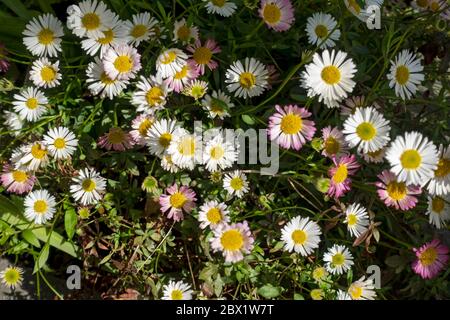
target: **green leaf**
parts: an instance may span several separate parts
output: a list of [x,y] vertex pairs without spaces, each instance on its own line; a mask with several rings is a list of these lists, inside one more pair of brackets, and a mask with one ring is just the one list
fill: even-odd
[[305,299],[301,294],[297,293],[295,293],[293,299],[294,300],[305,300]]
[[33,270],[33,274],[34,274],[38,271],[44,266],[48,259],[49,253],[49,246],[50,245],[46,244],[41,251],[36,261],[35,260],[35,265]]
[[64,220],[65,230],[69,240],[71,240],[75,232],[75,230],[77,223],[77,215],[74,209],[70,209],[66,211]]
[[20,0],[1,0],[2,3],[15,13],[20,17],[26,19],[31,19],[32,15],[31,14],[26,8]]
[[258,294],[266,298],[271,299],[269,298],[274,298],[280,295],[280,289],[277,287],[275,287],[271,284],[267,284],[258,289]]
[[253,125],[255,124],[255,120],[251,117],[252,116],[246,115],[245,114],[241,116],[243,121],[247,124],[249,125]]
[[36,247],[40,248],[41,246],[41,245],[37,237],[35,236],[31,230],[26,230],[22,232],[22,237],[29,243]]

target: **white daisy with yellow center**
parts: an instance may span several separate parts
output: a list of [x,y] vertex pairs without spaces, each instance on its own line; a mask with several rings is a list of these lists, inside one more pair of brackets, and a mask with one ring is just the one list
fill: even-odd
[[202,148],[201,137],[195,134],[191,134],[186,130],[182,128],[178,128],[173,134],[173,137],[167,150],[167,152],[171,157],[172,162],[180,168],[185,169],[193,170],[196,164],[202,164]]
[[412,131],[414,132],[408,132],[403,136],[398,136],[391,144],[386,153],[386,158],[391,166],[391,171],[396,174],[399,182],[404,182],[408,185],[410,184],[424,186],[428,181],[434,177],[434,173],[438,166],[439,160],[438,151],[435,145],[420,133]]
[[52,88],[58,86],[62,77],[59,71],[59,60],[53,63],[46,58],[41,58],[34,61],[32,65],[32,68],[30,72],[30,78],[36,86],[46,88]]
[[378,151],[387,145],[390,140],[390,121],[385,119],[383,115],[377,111],[372,106],[367,108],[357,108],[354,114],[349,116],[344,123],[344,128],[343,132],[345,136],[345,139],[351,147],[358,147],[358,151],[365,153]]
[[298,253],[303,256],[308,256],[318,247],[321,240],[320,236],[322,233],[319,225],[308,217],[304,218],[297,216],[292,219],[285,225],[281,231],[281,239],[284,243],[284,249],[289,252],[296,251],[294,252]]
[[164,79],[174,76],[179,72],[182,71],[183,67],[186,66],[188,57],[186,53],[181,50],[176,48],[171,48],[173,49],[168,49],[162,52],[158,57],[156,61],[156,69],[158,74]]
[[106,52],[102,61],[104,69],[107,75],[111,79],[126,80],[135,79],[137,72],[142,68],[140,60],[142,58],[135,48],[128,45],[117,45],[119,46],[110,47]]
[[156,35],[155,27],[159,21],[151,16],[150,12],[141,12],[143,13],[134,14],[132,17],[132,21],[127,20],[124,22],[124,26],[126,33],[126,39],[128,43],[136,47],[142,42],[148,40],[152,37]]
[[174,282],[176,281],[171,281],[170,280],[168,284],[163,286],[163,295],[161,299],[164,300],[192,300],[192,296],[193,292],[191,289],[190,285],[185,283],[182,281]]
[[7,128],[10,134],[16,137],[20,135],[20,132],[22,128],[23,128],[25,123],[24,119],[20,114],[6,110],[4,110],[3,114],[4,124]]
[[203,0],[203,2],[206,2],[205,6],[209,14],[216,14],[220,15],[224,17],[230,17],[234,13],[237,8],[236,4],[232,1],[226,0]]
[[334,244],[333,247],[329,248],[327,252],[323,255],[323,261],[325,262],[325,266],[328,272],[339,275],[345,273],[350,270],[352,265],[354,264],[352,255],[346,246],[342,245],[338,245]]
[[48,151],[44,143],[39,141],[22,147],[19,152],[12,156],[14,164],[16,169],[20,169],[22,167],[26,167],[30,171],[35,171],[39,169],[39,168],[43,168],[47,166],[49,162]]
[[365,0],[364,2],[365,4],[362,8],[360,5],[361,1],[355,0],[344,0],[344,2],[348,10],[353,14],[359,19],[364,22],[368,25],[372,23],[373,19],[374,19],[373,10],[369,10],[369,9],[376,8],[380,9],[384,1],[385,0]]
[[345,212],[345,218],[344,223],[346,223],[349,231],[352,236],[357,237],[364,233],[368,228],[369,224],[369,217],[367,211],[363,206],[358,203],[355,203],[348,206]]
[[30,221],[31,221],[38,225],[44,224],[51,219],[56,211],[56,201],[54,196],[50,195],[46,189],[33,191],[28,194],[24,200],[25,211],[24,212],[25,217]]
[[19,94],[15,94],[13,103],[15,111],[19,113],[20,117],[29,121],[33,122],[38,121],[41,117],[47,110],[48,99],[46,97],[43,92],[36,88],[30,87],[23,89]]
[[410,99],[416,92],[418,87],[424,79],[423,68],[421,61],[416,55],[408,50],[403,50],[391,63],[390,73],[386,76],[390,80],[389,84],[390,88],[395,88],[395,93],[397,97],[400,97],[404,100]]
[[204,229],[209,226],[212,230],[213,229],[224,223],[229,223],[230,220],[228,208],[226,204],[222,202],[220,203],[216,200],[206,202],[200,207],[198,219],[200,223],[200,228]]
[[103,64],[99,57],[95,57],[94,62],[89,63],[86,71],[87,77],[88,77],[86,81],[89,85],[87,86],[93,95],[99,95],[102,99],[107,97],[111,100],[122,93],[129,83],[129,80],[123,80],[113,79],[109,77],[106,73],[104,69]]
[[188,25],[188,24],[184,18],[179,21],[176,21],[174,25],[173,37],[173,41],[176,42],[181,42],[182,44],[186,44],[191,42],[197,40],[199,32],[197,27],[196,26]]
[[238,61],[234,62],[226,72],[225,77],[225,83],[227,83],[227,89],[237,97],[243,97],[243,98],[259,96],[268,88],[268,71],[265,65],[256,59],[246,57],[244,62]]
[[44,141],[50,154],[56,159],[66,159],[70,158],[75,151],[78,144],[78,140],[75,136],[68,128],[63,127],[51,128],[44,137]]
[[43,56],[56,57],[61,50],[61,37],[64,35],[63,26],[59,19],[50,14],[45,14],[34,18],[27,24],[22,34],[24,34],[23,43],[32,54],[38,56]]
[[305,30],[308,36],[308,40],[310,44],[319,46],[319,48],[325,48],[330,47],[330,48],[335,46],[335,41],[339,40],[341,34],[339,29],[337,29],[337,23],[334,17],[326,13],[318,12],[309,17],[307,21],[307,25]]
[[23,279],[23,269],[19,267],[15,266],[8,266],[8,267],[1,271],[0,274],[0,279],[3,284],[7,287],[11,289],[14,289],[20,287],[22,283]]
[[223,186],[230,196],[235,196],[239,198],[242,198],[244,194],[248,192],[249,190],[247,178],[245,174],[242,171],[238,170],[234,170],[236,171],[226,174],[223,180]]
[[426,213],[429,217],[429,223],[434,226],[438,229],[445,228],[448,221],[450,221],[450,196],[432,196],[434,197],[428,196],[428,207]]
[[376,296],[375,287],[374,289],[373,279],[369,279],[365,280],[365,275],[358,280],[352,283],[347,291],[350,296],[352,300],[374,300]]
[[230,97],[220,90],[216,91],[213,91],[211,95],[207,94],[202,101],[202,105],[209,113],[210,118],[216,118],[223,119],[230,116],[229,109],[234,107],[234,103],[231,103]]
[[190,81],[188,85],[184,88],[183,93],[184,95],[189,96],[197,100],[201,99],[207,93],[208,89],[208,84],[206,81],[200,80],[193,80],[195,81]]
[[205,167],[208,171],[213,172],[231,167],[237,159],[237,152],[233,143],[225,140],[221,132],[217,132],[217,135],[206,143],[203,154],[203,162]]
[[229,262],[233,263],[241,261],[244,259],[244,254],[249,254],[253,248],[254,238],[252,235],[247,221],[243,221],[242,223],[226,224],[221,224],[213,229],[214,237],[210,239],[211,247],[214,252],[221,251],[225,258],[225,262]]
[[146,77],[141,76],[140,81],[136,85],[138,90],[134,92],[132,96],[131,103],[136,106],[138,112],[143,112],[147,114],[153,114],[157,111],[163,109],[167,101],[167,94],[171,91],[168,87],[166,82],[158,75],[154,76]]
[[171,143],[174,137],[174,133],[179,127],[176,120],[161,119],[154,122],[154,123],[148,132],[148,142],[150,153],[160,157],[165,154]]
[[172,158],[170,154],[165,153],[162,157],[161,162],[161,167],[165,170],[171,173],[175,173],[179,172],[180,168],[176,165],[173,163]]
[[438,151],[439,156],[439,160],[437,165],[437,169],[434,172],[434,177],[430,181],[427,186],[428,192],[432,195],[436,195],[441,196],[446,195],[450,193],[450,146],[445,147],[441,144]]
[[106,179],[100,176],[100,175],[95,169],[91,168],[86,168],[79,171],[77,176],[71,179],[73,183],[70,187],[70,191],[72,196],[75,200],[83,205],[92,205],[98,203],[99,200],[101,200],[106,188]]

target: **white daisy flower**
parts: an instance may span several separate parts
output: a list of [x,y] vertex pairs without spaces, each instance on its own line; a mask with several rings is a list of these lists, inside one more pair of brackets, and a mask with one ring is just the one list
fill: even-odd
[[21,286],[23,279],[23,269],[19,267],[15,266],[9,266],[0,272],[0,279],[3,284],[7,287],[11,289],[16,289],[14,288],[22,287]]
[[348,294],[350,295],[353,300],[374,300],[376,296],[374,289],[373,279],[369,279],[365,280],[365,276],[363,276],[357,281],[353,282],[350,286],[348,290]]
[[342,245],[335,245],[327,250],[327,251],[324,255],[323,260],[326,262],[325,266],[328,272],[339,275],[345,273],[350,270],[352,265],[354,264],[352,255],[346,246]]
[[168,87],[166,82],[158,75],[154,76],[151,76],[148,78],[141,76],[139,82],[135,85],[139,89],[134,92],[132,96],[131,103],[136,106],[138,112],[143,112],[147,114],[153,114],[157,111],[163,109],[167,101],[167,95],[170,91]]
[[427,216],[429,216],[429,223],[439,229],[446,227],[446,222],[450,220],[450,197],[446,196],[447,197],[433,196],[435,197],[428,196],[428,207],[426,213]]
[[200,80],[193,80],[184,88],[183,93],[184,95],[189,96],[195,99],[196,100],[201,99],[206,93],[208,89],[208,84],[206,81]]
[[161,77],[165,79],[169,77],[174,76],[177,72],[181,71],[183,67],[187,64],[188,55],[181,50],[176,48],[171,48],[173,49],[168,49],[162,52],[158,57],[156,61],[156,69],[158,73]]
[[157,156],[162,156],[167,150],[173,138],[174,132],[180,127],[177,125],[177,121],[173,120],[162,119],[154,122],[153,126],[149,129],[148,134],[148,142],[150,153]]
[[103,36],[95,38],[88,38],[81,41],[81,46],[89,55],[93,56],[97,55],[97,54],[100,49],[100,58],[104,58],[103,57],[108,49],[115,46],[125,45],[127,42],[126,35],[126,31],[124,27],[123,21],[121,21],[117,15],[114,15],[113,19],[110,26],[103,32]]
[[48,151],[44,143],[40,142],[37,142],[21,147],[19,152],[13,154],[11,159],[14,164],[16,169],[18,169],[22,167],[26,167],[29,171],[35,171],[48,165],[49,161],[48,155]]
[[32,70],[30,72],[30,78],[36,86],[46,88],[52,88],[57,86],[61,83],[59,81],[62,77],[59,71],[59,61],[52,63],[46,58],[41,58],[33,62],[32,66]]
[[184,44],[186,44],[192,41],[194,41],[198,39],[198,28],[195,26],[189,26],[184,18],[179,21],[176,21],[174,25],[173,40],[175,42],[180,42]]
[[128,43],[132,45],[137,47],[141,42],[149,40],[151,37],[155,36],[155,27],[159,21],[151,16],[150,12],[144,12],[142,13],[134,14],[132,17],[132,21],[125,21],[124,26],[126,32],[127,38]]
[[100,174],[94,169],[88,169],[86,168],[79,171],[78,175],[72,179],[73,183],[70,187],[70,191],[75,201],[79,202],[83,205],[90,205],[95,204],[102,199],[103,194],[106,188],[106,179],[100,176]]
[[437,148],[434,144],[421,134],[417,132],[408,132],[403,136],[398,136],[391,144],[386,153],[386,158],[389,162],[391,166],[391,171],[396,174],[399,182],[404,182],[408,185],[410,184],[424,186],[428,181],[434,177],[434,172],[437,168],[439,160]]
[[262,94],[268,87],[268,71],[265,65],[254,58],[250,58],[246,57],[244,63],[238,61],[234,62],[226,72],[225,76],[226,78],[225,83],[227,83],[227,89],[237,97],[242,97],[244,98],[258,96]]
[[284,243],[284,249],[289,252],[296,251],[294,252],[298,253],[303,256],[308,256],[318,247],[321,240],[320,236],[322,233],[318,224],[307,217],[303,218],[299,216],[297,216],[292,219],[285,225],[281,231],[281,239]]
[[248,192],[249,188],[247,178],[245,174],[242,171],[238,170],[234,170],[236,171],[226,174],[223,180],[223,186],[230,196],[234,195],[239,198],[242,198],[244,194]]
[[230,97],[220,90],[216,91],[213,91],[211,95],[207,94],[202,101],[202,106],[209,112],[209,116],[213,119],[217,117],[222,120],[226,117],[229,117],[230,115],[228,111],[235,106],[231,101]]
[[24,118],[23,118],[17,113],[6,110],[3,112],[4,124],[8,129],[13,136],[17,136],[20,134],[20,130],[24,127],[25,123]]
[[390,131],[390,121],[386,120],[382,114],[372,107],[366,108],[357,108],[354,114],[349,116],[344,123],[344,128],[343,132],[345,136],[345,139],[351,147],[358,147],[358,151],[365,153],[378,151],[384,147],[389,143],[390,139],[389,135]]
[[127,45],[120,45],[118,46],[110,47],[106,52],[104,57],[102,61],[104,69],[109,78],[114,79],[123,80],[127,80],[134,79],[137,72],[142,68],[140,60],[142,58],[135,48]]
[[347,56],[345,52],[332,50],[331,53],[327,50],[323,50],[322,54],[315,53],[313,57],[313,61],[306,66],[306,71],[302,72],[301,76],[302,80],[302,86],[308,90],[308,97],[319,95],[319,102],[323,102],[329,107],[338,107],[340,101],[348,97],[348,94],[352,92],[356,83],[352,80],[357,70],[351,58],[346,60]]
[[25,209],[24,214],[27,219],[33,222],[38,225],[44,224],[51,219],[56,211],[56,201],[54,196],[50,195],[47,190],[43,189],[30,192],[24,199],[24,203]]
[[76,35],[81,38],[85,37],[85,36],[96,39],[104,36],[103,32],[107,30],[111,25],[115,14],[109,10],[105,4],[101,1],[93,0],[86,0],[74,5],[70,5],[67,9],[68,18],[67,19],[67,27]]
[[13,103],[15,111],[19,113],[21,118],[33,122],[38,121],[41,117],[47,110],[48,99],[46,97],[43,92],[36,88],[32,87],[29,87],[22,90],[19,94],[15,94]]
[[78,144],[78,140],[72,132],[67,128],[63,127],[51,128],[44,137],[44,141],[50,154],[56,159],[66,159],[70,158],[75,151]]
[[220,15],[224,17],[230,17],[234,13],[237,8],[236,4],[234,2],[227,0],[203,0],[203,2],[206,2],[205,6],[209,14],[216,14]]
[[365,4],[364,7],[361,7],[356,0],[344,0],[344,2],[349,11],[362,21],[368,23],[366,24],[370,24],[373,19],[374,19],[372,11],[367,9],[374,7],[372,6],[375,6],[379,8],[382,6],[384,0],[365,0]]
[[173,137],[167,150],[167,154],[171,155],[171,159],[175,165],[182,169],[186,169],[193,170],[196,164],[202,164],[202,148],[201,137],[195,134],[191,134],[186,130],[182,128],[178,128],[173,134]]
[[404,100],[409,99],[416,93],[418,87],[424,79],[423,68],[419,58],[408,50],[403,50],[391,63],[390,73],[386,76],[390,80],[389,84],[390,88],[395,88],[395,92],[396,96],[400,97]]
[[204,149],[203,158],[203,162],[205,166],[208,171],[213,172],[231,167],[236,160],[238,155],[233,144],[228,141],[224,141],[223,134],[219,132],[216,136],[207,142]]
[[345,214],[346,216],[344,221],[347,225],[347,227],[351,235],[355,237],[359,237],[362,234],[368,229],[369,223],[369,217],[366,208],[358,203],[350,204],[346,209]]
[[200,228],[204,229],[208,226],[213,229],[217,227],[221,224],[225,224],[230,222],[229,212],[226,204],[222,202],[220,203],[216,200],[206,202],[200,207],[198,219],[200,223]]
[[32,19],[26,26],[22,34],[24,34],[23,43],[32,54],[38,56],[43,56],[56,57],[61,50],[61,37],[64,35],[62,23],[54,16],[50,14],[44,14]]
[[181,169],[173,163],[171,155],[170,155],[166,153],[163,155],[162,156],[161,163],[161,167],[165,170],[171,173],[176,173]]
[[132,131],[130,131],[130,134],[136,144],[141,145],[147,145],[148,139],[148,132],[152,126],[156,119],[152,116],[144,114],[139,114],[132,122]]
[[305,31],[307,32],[308,38],[309,43],[313,45],[320,45],[319,48],[335,47],[335,41],[339,40],[341,34],[339,29],[335,29],[337,25],[335,18],[329,14],[320,12],[318,12],[309,17],[307,21],[307,25]]
[[86,72],[88,79],[85,81],[89,84],[88,87],[93,95],[100,95],[101,99],[107,97],[111,100],[116,96],[120,95],[130,82],[126,80],[111,79],[105,72],[102,61],[96,56],[94,62],[89,63]]
[[434,171],[434,175],[427,186],[428,192],[432,195],[438,195],[442,196],[450,193],[450,146],[445,147],[441,144],[438,151],[439,156],[439,160],[437,165],[437,169]]
[[383,163],[385,158],[386,148],[387,147],[383,148],[373,152],[369,152],[365,153],[359,152],[360,156],[361,154],[363,158],[366,162],[371,163]]
[[334,300],[352,300],[351,296],[348,294],[349,293],[342,290],[340,288],[337,293],[336,299]]
[[164,285],[163,288],[163,295],[162,300],[192,300],[192,295],[193,291],[190,286],[182,281],[175,282],[173,281],[169,281],[168,285]]

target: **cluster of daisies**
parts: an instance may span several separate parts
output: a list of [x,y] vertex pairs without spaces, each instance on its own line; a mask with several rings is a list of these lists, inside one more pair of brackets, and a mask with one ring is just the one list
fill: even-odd
[[[217,127],[209,139],[188,130],[178,121],[162,116],[172,95],[182,94],[193,99],[211,119],[230,117],[230,109],[234,107],[233,99],[258,97],[271,88],[277,70],[251,56],[235,61],[226,68],[223,90],[211,89],[206,77],[219,66],[221,48],[215,39],[202,39],[198,27],[183,19],[174,22],[173,30],[168,30],[148,12],[133,15],[131,20],[123,21],[101,1],[85,0],[67,9],[67,27],[80,41],[81,47],[91,59],[86,69],[86,84],[92,95],[104,99],[124,98],[126,90],[131,90],[130,103],[135,107],[137,115],[126,128],[115,126],[98,138],[97,147],[114,152],[143,147],[149,154],[160,159],[161,167],[168,172],[191,171],[199,166],[211,173],[223,173],[222,186],[227,192],[227,199],[210,197],[199,204],[196,192],[192,187],[175,183],[167,187],[159,197],[160,211],[175,223],[183,220],[186,214],[195,214],[201,229],[211,231],[210,244],[212,250],[222,254],[226,263],[238,263],[253,251],[255,239],[247,221],[233,221],[229,202],[242,197],[250,190],[246,172],[232,168],[239,155],[236,141],[227,139],[224,128]],[[419,132],[408,132],[391,138],[391,125],[376,102],[369,104],[364,96],[351,96],[355,87],[356,64],[346,52],[334,49],[341,36],[337,20],[329,13],[317,12],[307,19],[305,30],[309,43],[318,50],[300,75],[300,86],[312,97],[330,108],[339,108],[343,121],[342,128],[328,126],[318,129],[307,108],[294,105],[276,105],[267,130],[270,140],[285,149],[299,150],[307,143],[313,140],[320,129],[321,155],[329,159],[327,195],[338,200],[352,189],[352,177],[363,167],[363,162],[386,164],[373,183],[380,199],[386,206],[406,212],[416,206],[422,193],[427,194],[429,222],[437,228],[443,228],[450,219],[450,146],[435,144]],[[25,217],[38,225],[48,223],[56,213],[60,199],[45,189],[32,190],[39,184],[38,175],[54,162],[69,161],[77,151],[79,141],[75,132],[65,126],[53,126],[40,138],[20,146],[14,150],[0,177],[2,185],[8,192],[24,195]],[[63,78],[58,57],[62,53],[63,24],[52,14],[45,14],[32,19],[25,27],[23,44],[37,58],[32,64],[28,77],[31,83],[13,96],[13,111],[5,111],[5,123],[17,137],[25,122],[38,122],[48,111],[50,102],[46,91],[61,85]],[[386,76],[397,97],[403,100],[412,99],[424,79],[421,58],[411,50],[404,49],[392,60],[390,71]],[[281,238],[285,250],[307,258],[320,247],[322,231],[320,225],[309,217],[295,216],[281,229]],[[107,181],[96,169],[86,166],[73,171],[69,192],[81,211],[87,210],[101,201],[106,191]],[[433,278],[442,271],[448,260],[448,248],[438,238],[413,250],[417,257],[412,267],[422,278]],[[347,246],[335,242],[321,257],[321,265],[314,270],[313,277],[318,283],[348,273],[354,264],[352,253]],[[274,32],[286,32],[294,23],[294,9],[290,0],[261,0],[258,12],[263,23]],[[374,216],[362,203],[348,203],[339,216],[352,237],[359,238],[375,227]],[[374,283],[363,276],[346,289],[334,292],[336,299],[375,299]],[[188,283],[171,281],[163,289],[163,299],[192,299],[193,293]],[[207,12],[225,17],[232,16],[238,7],[232,0],[203,0]],[[150,74],[144,75],[139,46],[152,41],[160,48]],[[21,270],[13,266],[0,274],[3,283],[20,285]],[[348,9],[364,22],[368,17],[366,8],[361,8],[356,1],[344,1]],[[415,1],[419,8],[436,11],[436,1]],[[311,291],[312,299],[321,299],[325,293],[320,288]],[[366,7],[373,5],[381,7],[383,0],[366,1]],[[142,187],[147,190],[145,179]],[[170,47],[162,46],[169,41]]]

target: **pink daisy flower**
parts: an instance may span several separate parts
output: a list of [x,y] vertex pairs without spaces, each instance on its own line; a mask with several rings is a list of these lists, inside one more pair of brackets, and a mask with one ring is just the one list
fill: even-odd
[[139,145],[146,145],[146,143],[148,139],[147,135],[149,130],[152,126],[155,120],[154,116],[143,114],[141,114],[136,117],[132,122],[132,126],[133,130],[129,132],[134,142],[135,143]]
[[15,169],[8,164],[3,165],[3,171],[0,177],[1,182],[4,188],[9,192],[20,194],[27,193],[31,191],[36,181],[36,177],[28,172],[24,170],[19,169]]
[[388,170],[384,170],[382,173],[377,176],[381,181],[374,183],[379,188],[377,191],[379,198],[389,207],[394,207],[398,210],[406,211],[415,207],[418,201],[415,195],[420,195],[422,191],[420,186],[410,185],[407,186],[404,182],[397,181],[396,175]]
[[417,260],[412,263],[412,268],[415,273],[419,275],[424,279],[431,279],[435,277],[443,270],[449,259],[448,255],[449,251],[448,247],[440,243],[439,239],[435,239],[430,242],[426,243],[418,249],[416,248],[412,248],[416,255]]
[[196,79],[199,75],[199,71],[194,61],[188,60],[186,65],[182,67],[181,71],[176,72],[175,75],[169,77],[165,80],[168,87],[177,93],[179,93],[184,90],[185,86],[186,86],[192,81]]
[[160,195],[159,202],[161,206],[160,210],[163,214],[168,211],[167,217],[176,221],[180,221],[184,219],[183,211],[189,214],[195,206],[195,201],[197,200],[195,192],[186,186],[182,186],[179,188],[175,183],[171,186],[165,189],[165,194]]
[[311,116],[311,113],[304,108],[300,108],[296,105],[288,105],[283,107],[276,105],[275,107],[277,112],[269,118],[268,134],[270,139],[284,148],[288,149],[292,148],[298,150],[308,141],[312,140],[316,130],[314,122],[309,120],[305,120],[306,118]]
[[357,163],[355,155],[348,156],[343,156],[339,158],[333,157],[334,166],[329,169],[328,173],[330,177],[330,185],[328,191],[328,195],[333,197],[338,198],[342,196],[351,189],[351,180],[349,176],[354,174],[359,169],[360,165]]
[[192,59],[189,59],[189,61],[193,61],[195,66],[199,71],[202,76],[205,72],[205,66],[207,66],[211,71],[218,67],[218,63],[216,61],[212,60],[213,54],[220,53],[221,49],[215,40],[211,39],[206,40],[204,45],[201,44],[201,40],[197,39],[194,44],[187,47],[187,51],[192,52]]
[[100,137],[98,143],[99,146],[108,150],[124,151],[133,147],[134,142],[130,134],[117,127],[114,127],[109,130],[109,132]]
[[7,56],[7,52],[5,48],[3,43],[0,43],[0,73],[6,73],[8,70],[10,65],[8,59],[5,57]]
[[322,129],[322,133],[323,145],[322,155],[330,158],[337,157],[348,150],[347,145],[345,141],[343,133],[336,127],[329,126]]
[[242,223],[228,224],[222,224],[213,230],[214,237],[210,239],[212,249],[215,252],[221,251],[225,258],[225,262],[229,262],[234,263],[243,260],[244,256],[243,254],[249,254],[253,248],[254,238],[252,235],[249,227],[247,221],[243,221]]
[[261,0],[261,6],[259,12],[260,16],[269,28],[271,28],[276,31],[279,32],[285,31],[289,29],[295,20],[294,15],[294,9],[290,1],[291,0]]

